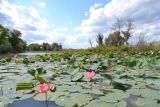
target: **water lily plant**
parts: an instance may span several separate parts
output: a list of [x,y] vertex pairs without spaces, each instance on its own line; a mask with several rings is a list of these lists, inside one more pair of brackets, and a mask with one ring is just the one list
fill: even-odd
[[45,93],[50,90],[50,83],[44,83],[40,85],[39,88],[38,93]]
[[45,93],[46,95],[46,107],[48,107],[47,96],[47,91],[51,90],[50,89],[50,83],[46,82],[47,83],[44,83],[40,85],[38,90],[38,94],[41,93]]
[[[92,82],[93,78],[96,74],[96,72],[90,70],[90,71],[86,73],[86,77],[91,83],[91,92],[92,90]],[[92,96],[92,93],[91,94]]]
[[89,81],[91,81],[96,74],[94,71],[90,71],[86,73],[86,76]]
[[112,73],[112,68],[111,66],[108,70],[111,75]]

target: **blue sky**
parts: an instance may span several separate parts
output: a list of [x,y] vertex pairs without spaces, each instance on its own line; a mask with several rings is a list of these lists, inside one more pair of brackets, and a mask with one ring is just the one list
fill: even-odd
[[12,29],[14,28],[20,30],[22,33],[22,38],[27,41],[28,44],[36,42],[39,43],[47,42],[50,43],[56,42],[62,44],[64,48],[86,48],[90,47],[88,39],[92,40],[94,46],[96,46],[96,40],[95,40],[97,33],[103,33],[106,38],[111,31],[111,27],[115,21],[115,17],[119,17],[124,21],[130,18],[134,19],[134,29],[131,37],[129,41],[131,43],[136,43],[137,38],[140,33],[144,33],[147,39],[151,41],[156,40],[160,40],[160,5],[160,0],[100,0],[0,0],[0,23]]
[[61,26],[74,27],[80,25],[83,19],[87,18],[87,15],[85,15],[92,5],[99,4],[103,5],[108,1],[106,0],[10,0],[11,3],[15,3],[19,5],[27,6],[31,6],[36,8],[41,16],[47,18],[47,20],[51,23],[56,24],[54,25]]

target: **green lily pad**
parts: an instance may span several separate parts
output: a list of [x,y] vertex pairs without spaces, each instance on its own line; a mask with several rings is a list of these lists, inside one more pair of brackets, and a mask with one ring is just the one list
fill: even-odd
[[13,99],[9,97],[5,96],[0,96],[0,107],[6,107],[13,102]]
[[132,95],[140,96],[141,94],[141,93],[140,89],[130,89],[126,91],[128,92],[126,93],[128,93]]
[[84,75],[84,72],[79,72],[71,76],[71,81],[77,81],[81,79]]
[[[69,95],[69,92],[58,92],[60,91],[52,92],[48,91],[47,93],[47,97],[48,101],[55,101],[58,97],[65,96]],[[45,101],[46,99],[46,93],[42,93],[38,94],[35,96],[33,98],[38,101]]]
[[77,93],[73,93],[73,94],[68,95],[70,96],[62,96],[56,99],[55,102],[56,104],[60,106],[71,107],[78,107],[83,106],[89,102],[91,99],[92,101],[92,97],[89,96],[89,95]]
[[94,90],[88,89],[82,89],[78,91],[81,93],[87,94],[91,93],[99,95],[103,95],[103,91],[101,91],[97,89],[92,89]]
[[159,107],[160,105],[160,104],[157,103],[157,100],[150,99],[138,98],[134,103],[138,106],[152,107]]
[[129,96],[129,94],[124,92],[120,92],[122,93],[110,93],[105,96],[100,97],[99,99],[103,101],[105,101],[109,103],[116,103],[124,99],[124,98],[128,98]]
[[104,101],[100,100],[94,100],[90,102],[89,103],[87,106],[88,107],[115,107],[115,104],[108,103]]
[[127,102],[122,100],[114,105],[116,105],[116,107],[127,107]]
[[147,98],[153,99],[157,99],[160,100],[160,91],[153,90],[147,89],[145,89],[141,91],[141,93],[142,97]]
[[76,104],[77,106],[76,102],[74,102],[72,98],[68,96],[62,96],[58,98],[55,100],[55,103],[60,106],[69,107],[75,107],[73,106],[77,107]]
[[63,91],[73,92],[80,91],[78,90],[82,89],[82,87],[77,85],[71,85],[73,86],[66,85],[62,85],[64,86],[57,86],[57,91],[60,91],[65,92]]
[[82,106],[89,102],[89,101],[93,99],[90,95],[78,93],[74,93],[70,94],[70,95],[72,99],[74,103],[75,102],[79,105],[77,106]]

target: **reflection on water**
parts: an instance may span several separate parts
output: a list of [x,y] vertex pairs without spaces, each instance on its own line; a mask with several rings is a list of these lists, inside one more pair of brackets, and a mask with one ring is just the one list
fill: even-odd
[[135,105],[134,102],[135,101],[139,98],[142,98],[140,96],[132,95],[131,95],[126,99],[127,105],[127,107],[139,107]]
[[23,56],[28,56],[41,55],[48,53],[46,52],[26,52],[24,53],[20,53],[17,55],[23,55],[21,56],[25,55]]
[[[29,98],[27,99],[14,101],[13,103],[8,105],[8,107],[46,107],[46,102],[44,101],[36,101],[32,98]],[[57,105],[53,102],[49,101],[48,101],[48,107],[61,107]]]

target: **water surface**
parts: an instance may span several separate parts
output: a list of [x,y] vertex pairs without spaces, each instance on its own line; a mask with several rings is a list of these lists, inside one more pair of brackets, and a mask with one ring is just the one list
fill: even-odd
[[[8,105],[7,107],[47,107],[46,105],[46,101],[37,101],[32,98],[26,98],[28,99],[20,100],[15,100],[13,103]],[[48,107],[59,107],[61,106],[56,105],[54,102],[50,101],[48,101]]]

